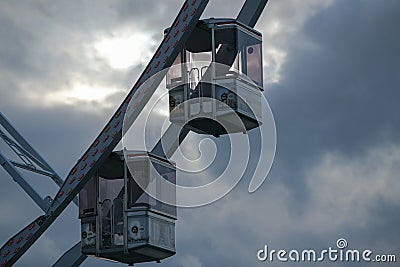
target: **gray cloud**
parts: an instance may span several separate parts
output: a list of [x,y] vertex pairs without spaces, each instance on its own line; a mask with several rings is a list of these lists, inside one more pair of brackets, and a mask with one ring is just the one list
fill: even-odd
[[[299,42],[292,42],[290,59],[281,74],[286,78],[282,82],[273,86],[269,95],[271,104],[276,116],[280,140],[279,150],[285,152],[286,157],[291,155],[297,158],[298,152],[307,154],[296,161],[300,164],[314,160],[310,155],[332,149],[350,153],[361,154],[368,146],[398,140],[397,128],[399,124],[396,105],[398,81],[397,73],[399,55],[396,51],[400,40],[392,23],[398,17],[392,15],[395,3],[390,1],[377,7],[364,1],[354,1],[350,4],[339,1],[331,7],[321,12],[309,19],[300,35]],[[381,18],[385,13],[385,19]]]

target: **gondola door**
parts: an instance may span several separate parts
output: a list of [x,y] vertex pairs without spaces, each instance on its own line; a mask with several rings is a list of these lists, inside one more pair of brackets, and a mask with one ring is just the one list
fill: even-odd
[[99,177],[99,208],[98,206],[99,214],[99,220],[98,220],[100,232],[99,238],[100,250],[108,249],[117,246],[121,246],[124,244],[123,233],[123,218],[124,180],[122,177],[119,179],[108,179]]

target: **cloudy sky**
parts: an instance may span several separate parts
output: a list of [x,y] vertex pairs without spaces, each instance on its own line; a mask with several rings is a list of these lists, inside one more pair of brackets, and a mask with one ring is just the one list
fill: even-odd
[[[264,36],[264,77],[265,93],[275,117],[278,140],[275,162],[266,182],[253,194],[246,193],[250,177],[245,177],[231,193],[216,203],[196,209],[180,209],[177,225],[177,255],[162,262],[162,266],[192,267],[219,266],[311,266],[294,263],[258,262],[256,252],[266,245],[273,249],[324,249],[335,244],[338,238],[346,238],[351,249],[370,249],[379,254],[395,254],[400,261],[400,181],[400,127],[398,103],[400,94],[400,37],[398,29],[400,22],[400,2],[396,0],[270,0],[256,27]],[[6,1],[0,1],[0,110],[63,177],[92,141],[131,87],[161,40],[163,29],[169,26],[181,5],[181,1],[128,0],[106,1]],[[76,207],[71,206],[33,247],[18,261],[18,266],[49,266],[80,238]],[[0,189],[0,241],[4,242],[42,212],[4,171],[0,170],[2,185]],[[213,0],[207,8],[203,17],[236,17],[243,1]],[[40,193],[54,195],[56,187],[35,178]],[[85,261],[84,266],[119,266],[95,259]],[[335,263],[334,267],[351,264]]]

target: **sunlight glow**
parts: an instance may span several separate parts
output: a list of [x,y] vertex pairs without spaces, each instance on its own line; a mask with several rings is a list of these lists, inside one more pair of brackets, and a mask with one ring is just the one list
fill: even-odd
[[108,61],[108,62],[112,68],[119,69],[127,68],[131,66],[146,62],[150,59],[151,55],[150,46],[155,44],[150,35],[143,33],[135,33],[128,36],[110,38],[106,38],[99,41],[94,46],[99,55]]
[[107,98],[116,93],[118,93],[118,90],[114,88],[107,88],[96,85],[89,84],[85,83],[76,83],[70,88],[62,90],[48,94],[44,98],[48,104],[55,104],[60,103],[70,105],[74,105],[78,103],[87,102],[87,103],[96,102],[106,107],[108,103]]
[[107,98],[106,97],[116,92],[116,90],[115,89],[111,89],[92,86],[87,84],[76,84],[70,91],[66,91],[64,92],[64,96],[66,100],[70,99],[71,100],[76,99],[74,100],[89,101],[103,101]]

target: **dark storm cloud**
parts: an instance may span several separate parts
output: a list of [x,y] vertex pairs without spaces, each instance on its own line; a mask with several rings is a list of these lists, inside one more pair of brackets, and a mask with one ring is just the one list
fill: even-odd
[[363,1],[337,1],[333,6],[320,12],[308,20],[297,42],[293,40],[288,60],[282,72],[283,77],[282,82],[274,86],[268,94],[277,122],[279,140],[278,155],[291,160],[289,164],[299,164],[304,167],[326,150],[338,150],[346,154],[362,153],[371,146],[375,146],[385,142],[397,142],[399,137],[398,132],[400,124],[398,113],[399,85],[400,81],[398,74],[400,55],[398,51],[400,40],[396,26],[400,23],[398,12],[400,5],[397,1],[385,1],[379,4]]

